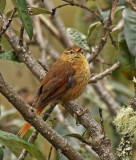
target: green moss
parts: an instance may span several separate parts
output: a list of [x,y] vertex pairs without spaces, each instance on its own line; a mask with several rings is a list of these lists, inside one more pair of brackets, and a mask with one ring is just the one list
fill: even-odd
[[114,122],[115,125],[118,133],[123,135],[130,134],[128,135],[136,137],[136,112],[129,106],[126,108],[122,108],[121,110],[115,119]]
[[130,160],[130,159],[132,155],[132,149],[133,137],[130,137],[126,135],[122,137],[121,140],[121,141],[117,149],[117,155],[121,158],[119,159],[126,160]]

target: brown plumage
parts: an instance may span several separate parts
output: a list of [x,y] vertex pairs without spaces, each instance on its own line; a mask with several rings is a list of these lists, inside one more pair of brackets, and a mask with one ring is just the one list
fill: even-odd
[[[81,47],[77,46],[73,46],[72,48],[69,48],[65,50],[61,56],[51,68],[44,78],[39,89],[36,97],[34,103],[34,105],[36,109],[37,114],[40,114],[47,104],[51,103],[60,102],[67,102],[75,99],[80,96],[84,89],[88,83],[90,78],[90,72],[89,65],[83,54],[83,51]],[[19,132],[18,135],[22,138],[31,126],[31,124],[27,122],[26,122]]]

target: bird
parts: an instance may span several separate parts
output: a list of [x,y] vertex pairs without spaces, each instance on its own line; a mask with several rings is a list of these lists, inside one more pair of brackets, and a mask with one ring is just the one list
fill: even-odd
[[[88,83],[90,79],[91,74],[89,64],[84,55],[84,51],[83,50],[80,46],[74,46],[66,49],[62,54],[58,60],[54,63],[45,76],[42,81],[40,87],[34,100],[33,105],[36,109],[35,112],[39,115],[48,104],[59,103],[64,103],[68,102],[77,98],[81,95]],[[30,123],[26,121],[25,123],[18,133],[18,136],[23,137],[27,132],[31,126],[31,124]]]

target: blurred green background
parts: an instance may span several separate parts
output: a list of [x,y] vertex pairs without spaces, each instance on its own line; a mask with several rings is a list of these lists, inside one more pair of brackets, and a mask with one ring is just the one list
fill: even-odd
[[[33,75],[25,65],[26,64],[5,60],[0,60],[0,71],[5,79],[27,102],[31,104],[35,96],[39,86],[39,82]],[[103,109],[103,114],[105,131],[111,139],[113,147],[115,153],[115,149],[119,143],[120,137],[116,132],[114,127],[112,123],[114,116],[110,114],[108,108],[105,104],[100,98],[91,85],[89,85],[83,95],[76,100],[78,103],[86,108],[88,108],[92,116],[99,122],[99,118],[100,120],[98,109],[99,107]],[[67,6],[57,10],[57,13],[60,17],[66,28],[74,28],[87,36],[88,29],[91,24],[98,21],[93,15],[82,9],[77,7]],[[104,81],[106,89],[110,92],[118,104],[121,106],[125,103],[129,103],[134,94],[134,89],[132,81],[126,79],[120,69],[119,69],[113,73],[112,76],[108,76]],[[7,99],[0,95],[1,112],[0,121],[0,129],[6,131],[16,134],[23,123],[23,119],[20,115],[14,108],[7,100]],[[112,64],[118,59],[119,51],[111,43],[109,38],[102,52],[101,56],[105,62]],[[41,25],[42,31],[45,39],[48,39],[54,47],[60,54],[64,51],[65,47],[48,31],[42,23]],[[95,28],[95,29],[89,38],[88,43],[90,47],[97,45],[103,33],[103,29],[102,25]],[[39,135],[35,143],[35,144],[45,156],[48,156],[51,145],[40,135]],[[68,141],[78,150],[84,155],[86,160],[95,160],[96,158],[85,150],[83,146],[82,149],[77,143],[77,141],[73,138],[67,137]],[[65,108],[60,107],[61,110],[70,124],[79,134],[83,134],[85,130],[81,125],[77,126],[75,123],[75,119],[70,116],[64,109]],[[31,52],[36,59],[40,59],[41,57],[40,50],[37,43],[33,44],[30,43],[29,47]],[[96,59],[94,62],[94,73],[97,74],[101,72],[110,66],[102,64]],[[62,135],[69,133],[57,119],[56,119],[53,127]],[[111,0],[103,0],[105,1],[98,0],[98,3],[103,11],[109,10],[111,7]],[[60,152],[60,156],[53,147],[53,149],[51,160],[64,160],[66,159]],[[16,159],[7,148],[4,149],[4,160],[14,160]],[[17,17],[12,21],[12,25],[18,35],[20,30],[20,22]],[[2,40],[2,48],[5,52],[11,50],[10,46],[7,42],[6,38],[3,35]],[[122,9],[116,15],[113,22],[113,25],[117,25],[122,18]],[[12,0],[8,0],[6,5],[5,12],[6,13],[15,7]],[[94,1],[88,0],[85,4],[92,9],[97,10],[96,5]],[[118,34],[124,29],[122,28],[117,30],[112,33],[114,40],[118,41]],[[50,67],[55,61],[49,53],[47,53],[48,66]],[[52,0],[55,7],[63,3],[61,0]],[[124,0],[120,1],[120,6],[127,6]],[[24,139],[27,139],[30,134],[31,130]],[[57,117],[53,112],[51,117]],[[49,118],[48,122],[51,126],[52,124]],[[43,15],[45,16],[50,19],[50,15]],[[35,5],[39,2],[35,1],[33,2]],[[25,39],[29,39],[28,38],[25,33]],[[31,17],[34,21],[35,16]],[[41,4],[42,7],[42,1]],[[135,154],[135,148],[134,151]]]

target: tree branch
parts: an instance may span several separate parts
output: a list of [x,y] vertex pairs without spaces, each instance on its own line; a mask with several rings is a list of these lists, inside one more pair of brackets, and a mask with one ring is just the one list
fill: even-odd
[[[55,106],[56,105],[51,105],[44,114],[43,119],[45,121],[48,119]],[[29,138],[28,141],[28,142],[33,143],[36,139],[39,133],[36,129]],[[23,149],[23,150],[18,158],[18,160],[24,160],[27,155],[28,151],[25,149]]]
[[119,69],[120,63],[118,62],[116,63],[112,66],[113,67],[108,68],[103,72],[95,76],[91,77],[90,81],[88,82],[91,83],[95,83],[99,80],[103,78],[108,75],[111,75],[113,71],[117,69],[118,67]]
[[21,114],[25,119],[26,121],[30,122],[35,129],[45,138],[57,149],[61,150],[62,152],[68,159],[73,160],[73,159],[84,160],[84,158],[68,143],[66,139],[65,139],[61,136],[48,125],[47,125],[41,117],[37,115],[33,108],[30,106],[20,97],[19,96],[4,80],[1,74],[0,75],[0,91],[14,106]]
[[118,114],[120,110],[120,106],[119,105],[109,93],[104,87],[102,83],[100,82],[99,82],[92,84],[92,85],[102,101],[106,104],[108,108],[112,115],[116,116]]
[[[42,118],[37,115],[31,106],[30,106],[25,102],[24,102],[22,98],[18,96],[16,92],[6,83],[2,77],[2,75],[0,75],[0,91],[15,107],[22,115],[25,119],[26,120],[32,124],[38,132],[40,132],[54,147],[58,149],[59,148],[66,157],[72,160],[74,159],[83,160],[83,159],[80,154],[71,147],[67,141],[63,138],[55,131],[44,122]],[[110,160],[114,160],[114,157],[112,151],[110,142],[108,137],[106,136],[103,138],[101,130],[101,128],[95,120],[91,117],[90,117],[89,113],[87,113],[85,114],[80,116],[79,121],[82,125],[86,128],[93,140],[93,144],[92,149],[99,155],[101,159],[105,160],[110,159]],[[78,106],[78,105],[71,102],[64,106],[68,109],[68,110],[76,112],[79,112],[83,110],[84,109]]]
[[39,17],[35,17],[35,19],[33,20],[35,31],[35,38],[37,43],[40,50],[41,55],[41,59],[40,57],[42,63],[45,64],[46,64],[46,67],[48,65],[47,62],[46,47],[47,40],[45,40],[45,38],[43,36],[42,30],[40,22]]
[[69,5],[71,4],[62,4],[64,5],[60,5],[52,9],[52,11],[51,15],[54,16],[55,16],[56,12],[56,10],[65,6]]
[[[102,131],[100,125],[91,117],[89,113],[84,113],[86,114],[81,115],[78,119],[81,125],[82,124],[88,132],[92,139],[93,139],[92,144],[92,149],[99,155],[100,159],[105,160],[115,160],[115,158],[113,154],[111,144],[109,139],[106,134],[105,137],[102,133]],[[72,114],[76,112],[80,113],[81,112],[83,111],[83,108],[76,104],[72,102],[68,102],[70,103],[64,104],[64,107]]]
[[50,32],[53,36],[61,42],[62,42],[61,39],[61,38],[60,34],[58,30],[52,23],[53,22],[49,22],[51,21],[46,17],[42,15],[39,15],[39,17],[41,21],[44,25]]
[[84,5],[78,3],[68,0],[61,0],[65,2],[66,2],[72,6],[74,6],[79,7],[88,11],[95,15],[100,21],[101,19],[98,13],[94,10],[92,10]]
[[4,27],[2,27],[2,31],[0,33],[0,39],[3,33],[4,34],[10,25],[14,16],[16,12],[17,8],[15,7],[12,13],[10,18],[5,25],[1,25]]
[[[20,61],[25,63],[26,65],[36,77],[40,80],[42,80],[45,74],[45,70],[42,67],[34,58],[28,49],[27,46],[20,46],[19,43],[19,39],[12,28],[13,27],[8,26],[10,27],[6,30],[5,35],[18,56]],[[1,18],[3,25],[2,23],[3,27],[8,21],[4,14]]]
[[[65,120],[65,118],[61,112],[60,108],[57,106],[59,105],[57,105],[54,110],[55,114],[57,118],[61,124],[68,132],[73,133],[77,133],[77,131],[73,128],[75,127],[72,127],[68,122],[66,118]],[[96,152],[93,151],[91,147],[92,146],[86,145],[84,144],[87,151],[91,153],[95,158],[95,159],[99,159],[98,153],[97,155]],[[83,143],[82,142],[77,140],[77,141],[80,146],[83,146]]]
[[119,2],[119,0],[112,0],[112,6],[108,20],[104,27],[104,33],[98,45],[93,53],[93,55],[90,59],[89,62],[92,62],[99,54],[103,48],[106,43],[111,31],[112,27],[112,21],[114,17],[115,11],[116,8]]
[[[90,115],[86,115],[88,116],[84,118],[86,119],[81,118],[82,116],[80,118],[81,123],[83,123],[83,125],[87,130],[89,129],[90,136],[91,134],[92,136],[92,138],[96,138],[94,141],[93,146],[94,151],[95,151],[99,154],[102,159],[103,156],[106,160],[106,158],[115,159],[111,150],[111,146],[108,138],[102,139],[100,141],[99,133],[99,129],[101,130],[100,126],[97,124],[93,118],[93,120],[91,123],[92,118],[90,118]],[[39,64],[35,63],[34,68],[33,67],[35,60],[32,56],[28,50],[22,50],[26,48],[24,47],[20,48],[19,46],[18,48],[18,39],[11,27],[9,27],[6,32],[6,36],[11,44],[15,50],[20,59],[23,61],[39,80],[40,80],[44,77],[45,73],[45,72],[41,66]],[[25,113],[25,110],[23,109],[24,111],[20,110],[19,110],[25,118],[27,120],[40,132],[42,130],[38,129],[39,124],[42,120],[41,119],[37,119],[37,123],[34,121],[33,123],[31,119],[40,117],[34,114],[36,113],[32,111],[29,107],[31,106],[26,106],[30,109],[28,111],[31,115],[30,114],[27,118],[27,113]],[[45,130],[43,135],[43,131],[42,134],[44,137],[45,135],[49,138],[46,139],[50,139],[48,134]],[[6,18],[2,18],[3,23],[4,22],[6,22]],[[15,105],[13,101],[12,102],[9,96],[6,97]],[[58,144],[53,144],[56,142],[52,142],[53,145],[60,145],[57,143]],[[71,108],[72,110],[73,106],[72,106],[68,108]],[[89,127],[90,123],[91,124],[90,129]],[[55,130],[54,132],[49,132],[54,134]],[[20,107],[20,103],[18,101],[19,105]],[[50,128],[49,128],[50,131],[52,131]],[[95,137],[93,135],[97,135]],[[96,128],[96,130],[95,131],[95,126]],[[18,108],[17,105],[16,108]],[[97,125],[99,126],[97,127],[96,127]],[[93,130],[92,127],[92,125],[93,126]],[[100,143],[104,142],[103,143],[103,144]],[[14,99],[13,96],[12,98]],[[16,100],[17,102],[17,97]],[[43,124],[42,122],[41,125]],[[97,133],[98,130],[98,135]],[[43,127],[42,125],[41,127]],[[46,127],[48,127],[47,125]],[[59,136],[58,134],[57,136]],[[97,140],[98,138],[98,142]],[[105,144],[105,148],[104,146]],[[80,109],[79,110],[80,112]],[[32,117],[29,117],[30,116]],[[91,130],[92,129],[92,132]],[[50,141],[51,143],[51,140]]]
[[21,26],[19,39],[19,45],[22,46],[23,46],[23,40],[24,28],[22,24]]
[[[73,43],[69,37],[68,37],[65,26],[64,25],[59,16],[60,15],[56,15],[52,17],[51,18],[51,19],[55,26],[58,30],[60,35],[62,44],[66,45],[65,46],[65,47],[69,47],[73,46]],[[44,1],[43,3],[46,9],[47,7],[48,10],[52,10],[54,7],[52,3],[50,2],[52,1]]]
[[130,0],[126,0],[126,2],[130,4],[132,8],[132,9],[136,11],[136,4],[132,2],[134,1]]

